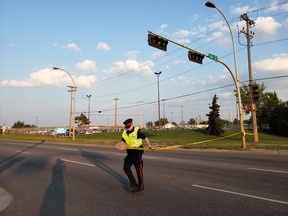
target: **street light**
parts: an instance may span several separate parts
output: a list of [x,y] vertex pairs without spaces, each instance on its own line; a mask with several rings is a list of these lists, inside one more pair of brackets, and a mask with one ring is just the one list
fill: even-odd
[[236,51],[235,42],[232,30],[230,25],[227,19],[221,10],[215,6],[215,4],[210,1],[205,2],[205,6],[212,8],[214,8],[218,10],[225,20],[230,32],[232,40],[233,48],[234,61],[235,69],[235,79],[232,72],[226,64],[223,64],[223,62],[219,61],[221,63],[228,69],[231,74],[233,78],[237,89],[238,101],[239,114],[240,122],[241,134],[242,144],[242,148],[245,149],[246,149],[245,133],[244,126],[242,109],[242,105],[240,87],[238,75],[238,68],[237,64]]
[[220,9],[215,6],[215,4],[210,1],[207,1],[205,4],[205,6],[212,8],[214,8],[218,10],[225,20],[230,32],[232,40],[233,46],[233,52],[234,58],[235,70],[236,78],[238,81],[238,68],[237,64],[236,51],[235,42],[232,30],[230,25],[227,19]]
[[[70,77],[73,83],[74,100],[73,109],[73,138],[72,138],[74,142],[75,138],[75,106],[76,102],[75,104],[76,99],[75,95],[76,89],[75,83],[73,78],[69,72],[61,68],[55,67],[53,67],[53,70],[61,70],[68,74]],[[70,102],[70,110],[72,110],[71,107],[72,109],[72,105]],[[70,126],[69,126],[71,129],[71,122],[70,120]],[[70,114],[70,118],[71,120],[71,116]]]
[[158,90],[158,117],[159,131],[161,129],[160,120],[160,96],[159,81],[159,77],[162,72],[161,71],[153,73],[157,75]]

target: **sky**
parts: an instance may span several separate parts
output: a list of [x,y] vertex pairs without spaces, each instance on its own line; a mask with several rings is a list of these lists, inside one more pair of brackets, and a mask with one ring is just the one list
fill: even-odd
[[[253,79],[258,83],[266,86],[265,92],[276,92],[279,99],[288,101],[288,1],[284,0],[212,0],[218,9],[225,15],[231,27],[235,41],[236,65],[233,56],[233,45],[228,26],[219,11],[205,6],[205,0],[181,0],[177,1],[155,0],[138,1],[132,0],[107,0],[103,1],[85,0],[79,1],[61,0],[0,0],[0,125],[11,126],[18,121],[43,127],[57,127],[69,125],[70,97],[69,86],[73,85],[72,78],[77,88],[75,104],[77,116],[82,112],[88,117],[89,103],[91,125],[121,125],[126,118],[133,118],[135,125],[144,125],[150,121],[154,122],[158,120],[158,78],[154,73],[162,71],[159,77],[160,115],[178,124],[193,118],[199,121],[207,120],[207,115],[214,95],[217,95],[221,118],[233,121],[237,115],[236,98],[234,94],[235,87],[231,73],[221,64],[205,57],[202,64],[191,62],[187,56],[189,50],[170,41],[166,52],[147,45],[148,31],[156,33],[185,46],[206,54],[211,53],[227,64],[235,76],[239,78],[240,85],[247,84],[249,79],[247,49],[247,40],[242,30],[246,31],[246,24],[239,16],[245,13],[256,24],[250,29],[253,33],[251,50],[252,72]],[[244,115],[244,119],[249,119],[251,115]],[[53,70],[54,66],[64,70]],[[237,65],[238,73],[234,73]]]

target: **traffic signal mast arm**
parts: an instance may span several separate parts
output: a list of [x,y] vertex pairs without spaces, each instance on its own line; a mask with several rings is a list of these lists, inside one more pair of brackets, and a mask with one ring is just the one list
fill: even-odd
[[[163,36],[155,33],[151,31],[148,31],[149,34],[154,35],[167,41],[169,41],[177,45],[189,50],[188,55],[189,57],[190,53],[190,52],[194,53],[210,58],[210,59],[220,63],[226,67],[231,75],[233,79],[236,89],[238,97],[239,111],[240,122],[241,134],[242,145],[243,149],[246,149],[246,143],[245,136],[244,123],[242,109],[241,93],[240,91],[239,80],[237,80],[232,71],[228,65],[222,61],[218,59],[218,57],[214,55],[210,54],[208,55],[197,50],[193,49],[189,47],[179,43]],[[202,60],[201,58],[201,62],[197,61],[194,61],[201,64],[202,64]]]
[[208,57],[208,55],[204,53],[202,53],[196,50],[184,45],[179,43],[175,41],[165,37],[161,35],[155,33],[151,31],[148,31],[148,33],[154,35],[167,41],[171,42],[175,44],[191,51],[207,57]]

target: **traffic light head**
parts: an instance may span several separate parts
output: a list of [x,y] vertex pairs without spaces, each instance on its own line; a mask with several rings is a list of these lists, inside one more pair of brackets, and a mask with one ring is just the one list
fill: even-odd
[[252,86],[252,94],[253,100],[254,102],[258,100],[259,99],[259,95],[258,86],[259,85],[255,84]]
[[153,34],[148,34],[148,43],[149,45],[162,50],[164,51],[168,51],[167,50],[168,41],[158,37],[159,36],[151,35]]
[[197,63],[202,64],[202,63],[204,56],[198,53],[190,51],[188,51],[188,56],[189,60]]

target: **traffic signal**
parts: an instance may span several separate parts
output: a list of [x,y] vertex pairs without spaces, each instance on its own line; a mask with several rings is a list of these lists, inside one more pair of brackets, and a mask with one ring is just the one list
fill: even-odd
[[259,95],[258,86],[257,84],[253,84],[252,87],[252,94],[253,100],[254,102],[258,100],[259,99]]
[[167,50],[168,41],[158,37],[159,36],[151,35],[153,34],[148,34],[148,43],[149,45],[162,50],[164,51],[168,51]]
[[189,60],[197,63],[202,64],[202,62],[204,57],[205,56],[198,53],[190,51],[188,51],[188,56]]

